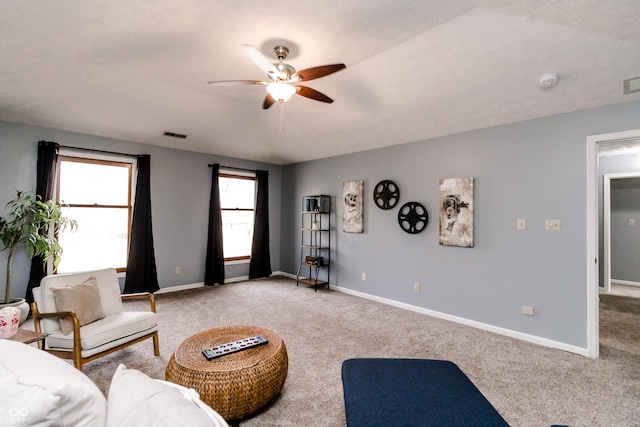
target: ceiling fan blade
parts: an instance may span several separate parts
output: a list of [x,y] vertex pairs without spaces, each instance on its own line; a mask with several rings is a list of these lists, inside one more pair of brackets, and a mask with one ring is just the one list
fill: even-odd
[[262,107],[263,109],[267,109],[272,106],[275,102],[274,98],[269,94],[267,92],[267,94],[263,102],[263,106]]
[[209,84],[221,86],[228,86],[249,85],[265,85],[269,83],[263,81],[249,80],[228,80],[226,81],[212,81],[206,82]]
[[334,103],[333,99],[332,99],[320,92],[314,89],[304,86],[296,86],[297,94],[317,101],[328,103]]
[[296,73],[302,81],[307,81],[319,78],[336,72],[346,68],[345,64],[339,63],[341,64],[334,64],[314,67],[299,71]]
[[270,76],[277,76],[278,70],[274,64],[256,48],[250,45],[246,44],[242,46],[253,62],[262,70]]

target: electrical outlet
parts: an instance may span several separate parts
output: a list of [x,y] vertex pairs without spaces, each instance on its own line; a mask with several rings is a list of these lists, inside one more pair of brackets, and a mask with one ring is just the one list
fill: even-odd
[[420,287],[419,283],[414,283],[413,288],[415,293],[416,292],[420,292]]
[[176,267],[175,270],[175,274],[180,274],[181,272],[181,267]]
[[546,230],[549,231],[559,231],[560,229],[560,220],[558,219],[553,220],[549,219],[547,220],[546,221]]
[[530,306],[522,306],[522,314],[530,316],[533,316],[534,314],[534,308]]
[[362,281],[366,281],[366,273],[362,273]]

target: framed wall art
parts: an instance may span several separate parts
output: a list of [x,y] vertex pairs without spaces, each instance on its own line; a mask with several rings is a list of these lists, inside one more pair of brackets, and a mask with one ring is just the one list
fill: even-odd
[[474,195],[474,177],[460,178],[444,179],[440,180],[439,195],[440,208],[439,217],[439,241],[440,245],[465,247],[473,248],[474,244],[474,207],[473,203]]
[[351,181],[343,183],[343,232],[354,233],[363,233],[363,181]]

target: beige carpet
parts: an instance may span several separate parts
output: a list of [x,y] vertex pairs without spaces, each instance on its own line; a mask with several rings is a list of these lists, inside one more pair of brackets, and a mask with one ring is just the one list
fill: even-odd
[[[106,394],[112,374],[120,362],[163,380],[165,368],[171,354],[184,338],[202,330],[223,325],[259,325],[276,331],[288,345],[289,373],[282,392],[275,402],[263,411],[242,422],[242,426],[345,426],[340,370],[343,359],[357,357],[398,357],[444,359],[453,361],[464,371],[511,426],[548,426],[555,423],[576,426],[640,426],[640,353],[638,343],[640,299],[601,296],[601,359],[597,360],[524,342],[333,291],[298,287],[291,279],[275,277],[270,279],[242,282],[157,296],[160,335],[161,357],[154,357],[150,340],[85,365],[84,371]],[[141,303],[126,303],[126,309],[136,309]]]

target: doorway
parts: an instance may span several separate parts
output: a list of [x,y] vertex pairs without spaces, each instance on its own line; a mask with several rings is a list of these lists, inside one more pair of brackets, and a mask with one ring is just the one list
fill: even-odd
[[[634,172],[610,174],[603,174],[603,231],[604,237],[603,241],[604,251],[603,265],[604,273],[604,282],[602,287],[604,292],[612,292],[612,267],[611,254],[612,250],[611,213],[611,204],[612,180],[624,180],[640,178],[640,164],[638,172]],[[635,219],[630,219],[633,223],[635,226]]]
[[[588,355],[593,358],[599,358],[599,299],[598,295],[600,282],[599,277],[599,262],[605,262],[599,259],[599,232],[600,228],[599,213],[599,193],[599,179],[598,158],[600,149],[608,145],[616,145],[625,146],[640,145],[640,130],[635,130],[598,135],[587,136],[587,264],[587,347]],[[610,264],[608,273],[610,276]]]

